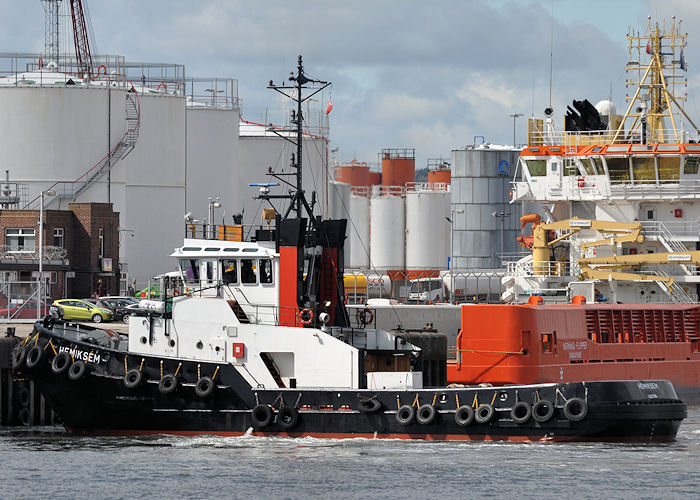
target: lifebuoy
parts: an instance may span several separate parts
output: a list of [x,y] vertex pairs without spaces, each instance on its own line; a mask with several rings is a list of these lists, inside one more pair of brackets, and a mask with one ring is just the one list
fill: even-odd
[[475,419],[477,423],[482,424],[490,422],[493,417],[495,412],[494,407],[490,404],[487,403],[480,405],[477,409],[475,413]]
[[162,395],[166,395],[170,394],[176,390],[178,385],[178,379],[172,374],[165,374],[161,379],[158,384],[158,388]]
[[511,418],[515,423],[519,424],[523,424],[530,420],[532,413],[532,408],[530,404],[524,401],[520,401],[513,406],[510,413]]
[[251,415],[253,426],[259,428],[263,428],[269,425],[272,421],[274,415],[272,409],[269,405],[263,404],[257,404],[253,409]]
[[543,423],[551,419],[554,413],[554,405],[550,401],[546,400],[540,400],[533,405],[532,412],[533,418],[538,422]]
[[363,309],[358,312],[359,316],[359,320],[362,325],[367,325],[372,323],[374,319],[374,315],[371,309],[366,308],[364,309]]
[[87,371],[87,365],[82,360],[78,360],[73,363],[70,367],[68,372],[68,376],[70,380],[75,381],[79,380],[84,376]]
[[300,310],[298,314],[298,318],[301,325],[308,325],[312,323],[314,318],[314,314],[312,310],[307,308]]
[[69,368],[71,359],[69,354],[66,352],[59,352],[53,359],[51,365],[51,369],[54,374],[60,375],[66,372]]
[[370,414],[378,411],[381,407],[381,403],[378,399],[374,398],[366,399],[360,401],[358,406],[358,410],[362,413]]
[[585,178],[581,176],[577,180],[578,187],[585,187]]
[[586,417],[588,409],[586,403],[583,399],[576,397],[567,400],[565,404],[563,409],[564,415],[569,421],[576,422],[583,420]]
[[413,407],[409,405],[403,405],[397,410],[396,417],[397,422],[401,425],[408,425],[412,423],[414,419],[415,415],[415,411]]
[[279,411],[277,419],[279,426],[286,430],[291,429],[297,425],[299,417],[299,413],[294,407],[288,406],[282,406]]
[[418,410],[416,415],[416,419],[420,424],[425,425],[429,424],[433,422],[436,416],[436,410],[434,406],[430,404],[425,404],[420,406]]
[[195,393],[198,397],[203,398],[207,397],[212,394],[216,386],[215,385],[212,378],[204,376],[198,380],[195,386]]
[[158,90],[160,90],[162,88],[167,91],[167,87],[166,84],[161,82],[158,86],[157,89]]
[[31,348],[28,352],[26,359],[26,367],[29,369],[34,369],[40,366],[40,364],[45,360],[46,354],[43,348],[38,345]]
[[98,71],[95,78],[99,78],[101,74],[106,76],[107,72],[106,71],[106,67],[105,65],[101,65],[98,67]]
[[469,425],[473,422],[475,415],[474,409],[470,406],[464,405],[458,408],[455,413],[455,420],[456,424],[460,426],[465,427]]
[[43,67],[43,58],[40,57],[38,61],[38,68],[40,71]]
[[143,379],[143,375],[141,371],[137,369],[131,369],[124,375],[123,382],[125,387],[129,389],[133,389],[139,386]]

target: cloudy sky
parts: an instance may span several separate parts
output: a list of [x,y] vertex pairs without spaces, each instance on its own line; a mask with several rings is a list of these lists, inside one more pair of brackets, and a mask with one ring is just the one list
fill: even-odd
[[[540,116],[550,100],[550,46],[553,50],[552,103],[559,118],[572,99],[587,98],[594,103],[611,95],[618,108],[623,108],[625,91],[626,36],[629,28],[645,31],[648,15],[668,22],[673,15],[683,20],[683,32],[690,32],[687,53],[689,85],[688,112],[700,118],[700,34],[700,0],[355,0],[351,2],[324,0],[283,1],[199,0],[87,0],[98,52],[125,55],[128,60],[185,64],[188,76],[237,78],[243,119],[281,122],[285,115],[279,97],[265,88],[268,80],[282,81],[295,66],[298,54],[303,54],[308,76],[333,82],[330,92],[334,108],[330,116],[331,147],[339,148],[338,159],[375,162],[381,148],[416,148],[417,168],[425,166],[427,158],[450,157],[450,151],[472,143],[477,135],[495,144],[513,143],[513,112]],[[2,0],[3,12],[0,52],[41,52],[44,44],[44,11],[40,0]],[[525,121],[518,120],[517,143],[525,140]],[[315,106],[326,108],[328,93]]]

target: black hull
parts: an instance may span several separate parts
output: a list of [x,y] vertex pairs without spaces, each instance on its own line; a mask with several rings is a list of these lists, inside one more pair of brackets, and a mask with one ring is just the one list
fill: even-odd
[[[589,440],[608,441],[672,441],[688,411],[686,405],[678,399],[672,385],[666,381],[620,381],[543,384],[523,386],[452,388],[431,388],[416,390],[333,390],[252,388],[230,364],[151,357],[125,353],[69,341],[44,330],[20,349],[27,351],[37,344],[46,353],[38,365],[30,369],[24,360],[17,368],[22,374],[34,381],[69,432],[96,434],[142,434],[157,433],[239,435],[243,434],[330,437],[365,437],[437,440],[484,440],[549,441]],[[87,372],[77,380],[52,372],[51,361],[62,348],[77,348],[81,352],[90,352],[98,362],[87,363]],[[459,425],[455,418],[457,408],[463,406],[477,407],[486,403],[494,407],[493,417],[485,422]],[[554,412],[545,421],[520,415],[517,422],[511,411],[519,401],[530,407],[539,400],[551,401]],[[434,407],[435,415],[431,418],[410,418],[401,424],[397,414],[400,407],[409,406],[415,410],[424,405]],[[208,396],[196,395],[195,384],[201,377],[214,377],[215,390]],[[164,394],[158,384],[162,376],[178,372],[178,386],[171,394]],[[576,398],[585,403],[586,415],[577,421],[567,411],[566,402]],[[136,388],[126,388],[124,374],[130,369],[140,369],[144,378]],[[271,408],[270,422],[254,417],[253,409],[261,406]]]

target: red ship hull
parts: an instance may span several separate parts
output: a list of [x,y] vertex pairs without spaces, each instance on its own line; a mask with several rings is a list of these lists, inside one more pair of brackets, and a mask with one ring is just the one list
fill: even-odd
[[680,398],[689,403],[700,403],[700,305],[550,305],[536,304],[514,305],[477,305],[462,306],[462,329],[456,341],[457,359],[448,365],[448,383],[525,384],[590,380],[625,380],[666,379],[673,383]]

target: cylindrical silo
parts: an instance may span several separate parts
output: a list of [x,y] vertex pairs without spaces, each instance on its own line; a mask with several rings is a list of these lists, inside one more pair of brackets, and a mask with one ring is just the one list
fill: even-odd
[[398,186],[405,187],[406,183],[415,182],[415,149],[383,149],[381,153],[382,165],[382,186]]
[[369,186],[369,166],[364,162],[361,163],[354,159],[350,163],[338,165],[335,168],[335,181],[346,183],[354,187],[363,186]]
[[520,235],[520,220],[521,210],[519,204],[510,204],[510,183],[520,150],[512,148],[478,148],[474,149],[453,150],[452,154],[451,193],[451,220],[453,220],[453,245],[454,267],[460,269],[490,269],[502,267],[502,254],[512,254],[520,249],[515,239]]
[[350,216],[348,222],[348,230],[349,236],[348,240],[350,251],[349,256],[349,263],[346,258],[346,267],[359,268],[369,268],[370,248],[370,201],[369,196],[365,195],[351,193],[349,202],[350,212]]
[[429,184],[439,183],[449,185],[451,181],[451,170],[447,167],[440,166],[436,169],[428,170],[427,176],[427,180]]
[[352,242],[350,237],[352,233],[352,226],[350,222],[350,193],[351,185],[341,182],[329,181],[329,219],[344,219],[348,220],[346,227],[344,251],[345,260],[344,265],[348,266],[350,262],[350,258],[352,250]]
[[383,195],[378,195],[376,189],[370,203],[370,245],[371,265],[378,269],[403,269],[405,265],[405,205],[403,196]]
[[406,192],[406,269],[446,269],[449,254],[450,222],[446,219],[450,214],[450,196],[449,191],[418,190]]

